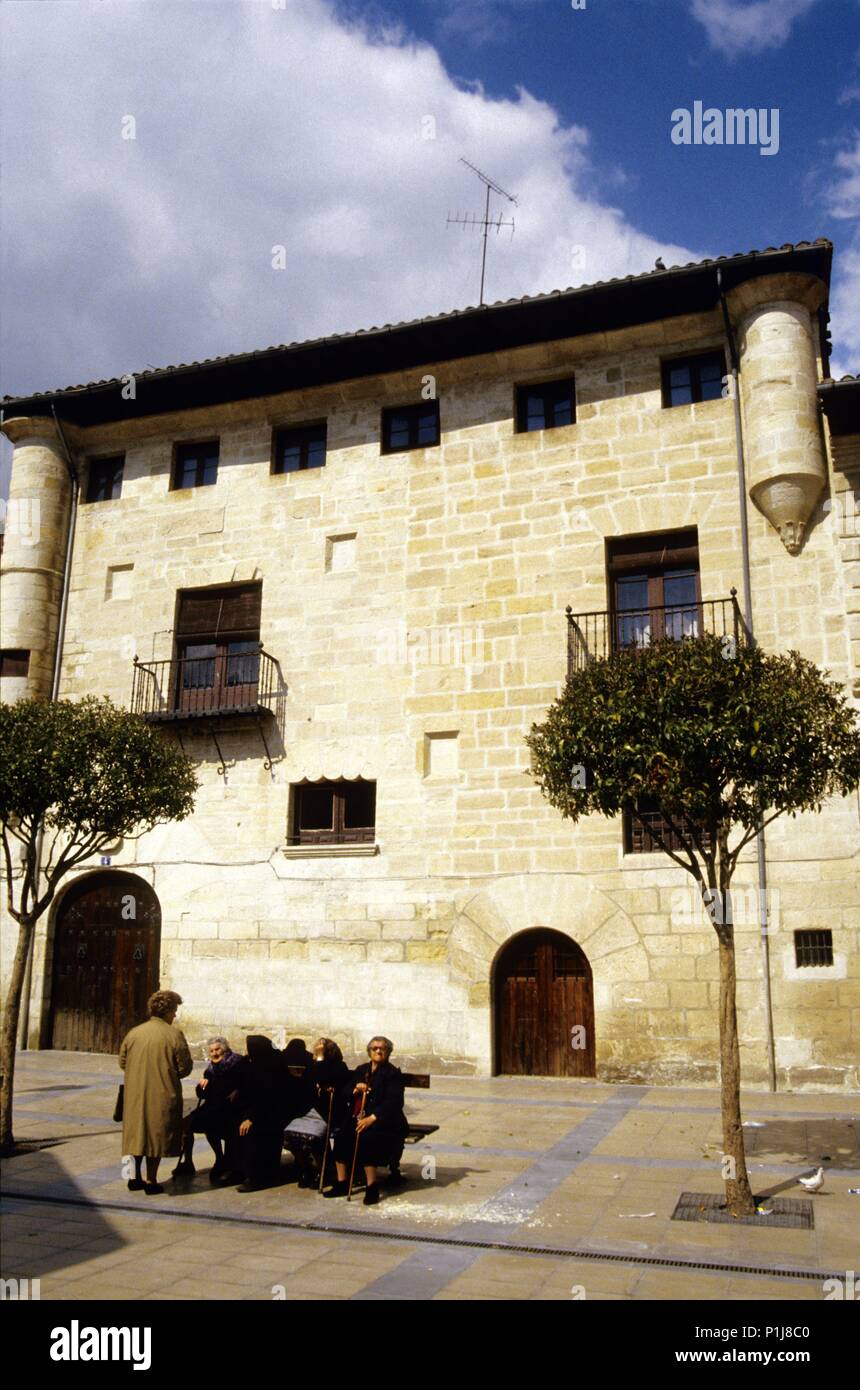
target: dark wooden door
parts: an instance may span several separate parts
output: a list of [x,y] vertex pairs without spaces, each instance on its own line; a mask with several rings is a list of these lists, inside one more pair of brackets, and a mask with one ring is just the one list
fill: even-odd
[[153,889],[135,876],[118,872],[104,872],[73,885],[62,902],[55,927],[50,1046],[56,1049],[115,1054],[126,1031],[147,1018],[146,1001],[158,986],[160,939],[160,909]]
[[504,949],[496,965],[495,977],[497,1069],[500,1073],[520,1075],[595,1076],[594,1019],[592,977],[588,960],[577,944],[559,932],[537,928],[513,938]]

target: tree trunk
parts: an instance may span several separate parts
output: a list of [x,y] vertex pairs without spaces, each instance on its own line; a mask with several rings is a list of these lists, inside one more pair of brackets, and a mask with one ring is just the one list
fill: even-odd
[[740,1103],[740,1070],[736,1007],[736,982],[734,932],[732,923],[724,923],[719,932],[720,988],[720,1029],[721,1099],[724,1155],[732,1160],[729,1175],[725,1175],[727,1207],[733,1216],[753,1215],[755,1206],[746,1167]]
[[17,1038],[22,992],[28,955],[35,929],[35,917],[26,917],[20,922],[17,946],[10,981],[0,1038],[0,1070],[2,1077],[0,1088],[0,1155],[7,1156],[14,1151],[13,1124],[13,1093]]

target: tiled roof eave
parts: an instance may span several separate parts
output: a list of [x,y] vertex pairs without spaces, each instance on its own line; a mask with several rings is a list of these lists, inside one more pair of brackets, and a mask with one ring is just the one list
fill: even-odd
[[49,413],[53,405],[64,419],[84,426],[273,394],[316,384],[405,369],[425,363],[613,329],[715,307],[717,266],[721,269],[725,288],[759,275],[805,269],[829,282],[832,244],[822,239],[710,259],[572,288],[375,327],[221,357],[135,372],[136,400],[122,401],[123,378],[108,379],[0,401],[5,416]]

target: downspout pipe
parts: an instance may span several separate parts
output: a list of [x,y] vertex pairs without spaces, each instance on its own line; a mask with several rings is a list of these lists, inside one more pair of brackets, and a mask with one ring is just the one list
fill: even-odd
[[[71,502],[65,551],[60,608],[54,657],[50,699],[53,703],[58,698],[70,586],[70,578],[79,496],[79,478],[61,422],[52,403],[52,414],[62,446],[71,487]],[[28,1039],[32,992],[33,959],[35,941],[31,940],[26,967],[21,1010],[19,1041],[19,1050],[28,1050]],[[34,889],[37,896],[40,884],[44,833],[41,825],[36,838],[36,878]]]
[[[717,283],[730,359],[731,393],[733,403],[738,474],[744,608],[744,615],[750,643],[755,646],[752,604],[746,473],[739,380],[740,361],[736,340],[725,297],[721,269],[717,267]],[[755,839],[757,856],[758,882],[758,905],[764,998],[769,1090],[776,1093],[777,1087],[768,926],[767,872],[764,828],[760,817]]]

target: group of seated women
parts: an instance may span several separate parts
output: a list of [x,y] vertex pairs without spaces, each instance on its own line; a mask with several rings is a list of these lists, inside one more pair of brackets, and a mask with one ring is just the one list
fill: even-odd
[[265,1035],[250,1035],[246,1041],[246,1055],[235,1054],[224,1037],[212,1037],[207,1044],[209,1062],[197,1087],[198,1107],[185,1118],[182,1156],[173,1177],[192,1176],[194,1135],[204,1133],[216,1157],[209,1181],[216,1186],[240,1180],[239,1192],[253,1191],[277,1181],[283,1147],[295,1157],[299,1187],[320,1189],[329,1198],[347,1195],[362,1170],[366,1181],[364,1205],[375,1205],[379,1199],[378,1166],[386,1165],[390,1168],[389,1185],[400,1182],[399,1165],[408,1125],[403,1111],[404,1087],[401,1071],[388,1061],[394,1046],[386,1037],[373,1037],[366,1048],[370,1060],[350,1073],[336,1041],[318,1038],[311,1055],[302,1039],[293,1039],[281,1053]]

